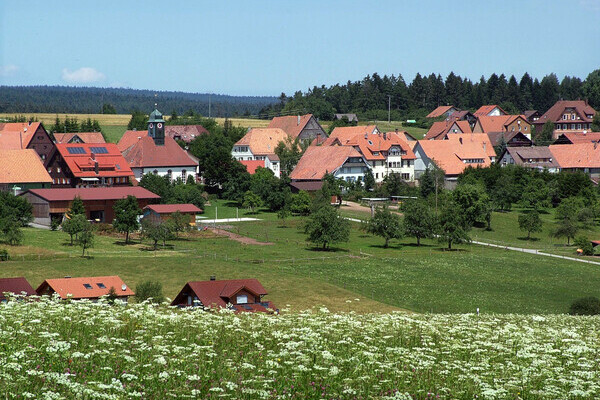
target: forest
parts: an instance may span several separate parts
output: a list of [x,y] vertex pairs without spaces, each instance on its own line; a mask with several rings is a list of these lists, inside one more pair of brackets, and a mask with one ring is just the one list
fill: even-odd
[[192,110],[203,115],[209,115],[209,99],[211,111],[210,116],[215,117],[240,116],[257,114],[259,110],[278,100],[276,97],[242,96],[232,96],[217,94],[208,94],[165,91],[140,90],[134,89],[55,86],[0,86],[0,113],[76,113],[80,114],[95,113],[108,113],[103,104],[109,104],[113,106],[112,113],[129,114],[136,110],[152,110],[155,103],[159,103],[160,109],[170,113],[175,112],[179,114]]
[[498,104],[506,111],[512,114],[533,109],[544,113],[559,99],[570,100],[587,99],[592,107],[600,108],[600,69],[591,72],[584,80],[577,77],[565,76],[560,81],[555,73],[544,76],[541,80],[526,73],[520,78],[493,73],[486,79],[483,75],[476,83],[451,72],[445,79],[439,74],[422,75],[418,73],[409,84],[401,75],[381,76],[377,73],[367,76],[361,80],[328,86],[315,86],[305,92],[298,91],[289,97],[283,93],[279,96],[279,101],[264,108],[259,112],[259,117],[269,119],[277,115],[289,115],[310,112],[322,120],[331,120],[334,113],[355,113],[363,120],[388,120],[388,106],[390,106],[391,120],[417,119],[424,116],[439,105],[453,105],[461,109],[474,110],[485,104]]

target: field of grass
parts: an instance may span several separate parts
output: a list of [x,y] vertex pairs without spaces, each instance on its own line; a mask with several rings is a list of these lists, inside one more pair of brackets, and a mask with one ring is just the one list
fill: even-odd
[[0,305],[0,358],[3,362],[0,377],[0,394],[5,398],[85,399],[158,398],[305,399],[370,399],[393,400],[431,399],[587,399],[600,397],[600,368],[597,357],[600,350],[600,319],[592,317],[500,315],[431,315],[330,313],[326,310],[298,313],[236,315],[229,312],[186,311],[143,304],[125,306],[82,302],[62,302],[43,299],[35,302],[12,302]]
[[97,120],[101,126],[110,126],[117,125],[126,126],[131,118],[131,114],[75,114],[71,113],[67,114],[61,113],[0,113],[0,119],[22,115],[26,116],[28,118],[33,117],[44,124],[47,128],[55,123],[57,115],[62,121],[68,115],[70,118],[75,117],[80,122],[89,118],[93,120]]

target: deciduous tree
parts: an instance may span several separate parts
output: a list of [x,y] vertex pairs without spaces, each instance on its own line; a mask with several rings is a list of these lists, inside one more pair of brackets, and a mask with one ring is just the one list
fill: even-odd
[[305,226],[305,232],[307,235],[307,240],[313,244],[322,246],[323,250],[328,249],[331,244],[341,242],[348,242],[350,233],[350,225],[349,221],[341,217],[336,208],[329,205],[324,205],[311,214]]
[[138,217],[142,212],[138,204],[137,197],[129,195],[127,198],[118,200],[114,203],[113,209],[115,214],[115,218],[113,222],[113,227],[120,232],[125,232],[126,236],[125,244],[129,243],[129,236],[132,231],[138,230],[140,226],[138,221]]
[[527,240],[531,240],[531,233],[537,232],[541,232],[542,228],[542,222],[538,212],[534,210],[532,212],[525,214],[520,214],[518,218],[519,227],[522,231],[526,231],[528,233]]
[[436,231],[436,217],[423,200],[410,200],[403,203],[402,208],[404,216],[403,225],[404,223],[404,231],[407,236],[414,237],[417,239],[417,246],[420,246],[420,242],[422,238],[432,238]]
[[389,239],[398,239],[403,237],[403,231],[399,216],[397,214],[393,214],[385,205],[383,208],[376,209],[374,215],[367,223],[365,231],[369,233],[384,238],[385,242],[384,247],[387,248],[389,244]]

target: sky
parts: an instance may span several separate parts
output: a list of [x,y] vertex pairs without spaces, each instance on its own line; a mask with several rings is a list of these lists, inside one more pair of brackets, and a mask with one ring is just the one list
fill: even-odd
[[566,75],[584,78],[593,70],[600,68],[600,0],[560,0],[438,1],[430,0],[408,1],[325,1],[274,1],[226,0],[203,1],[63,0],[0,0],[0,85],[57,85],[114,87],[255,96],[289,94],[312,87],[359,80],[371,73],[402,75],[408,84],[417,73],[447,75],[451,72],[475,80],[495,72],[520,78],[524,72],[539,78],[554,71],[560,79]]

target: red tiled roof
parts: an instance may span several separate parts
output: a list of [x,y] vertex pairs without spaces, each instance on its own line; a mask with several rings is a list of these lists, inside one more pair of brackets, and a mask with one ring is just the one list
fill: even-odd
[[333,130],[329,137],[323,143],[324,146],[329,146],[337,142],[344,146],[348,141],[352,139],[358,135],[372,135],[377,130],[378,130],[376,125],[367,125],[365,126],[359,126],[337,127]]
[[442,116],[447,113],[450,109],[454,108],[454,106],[449,105],[451,106],[439,106],[427,115],[426,118],[437,118]]
[[351,146],[327,146],[309,146],[290,175],[290,179],[295,180],[320,180],[324,177],[326,173],[332,173],[342,166],[349,157],[358,157],[362,158],[361,154]]
[[277,128],[281,129],[287,133],[292,139],[296,139],[304,128],[311,118],[313,114],[306,114],[299,117],[297,116],[290,116],[274,117],[270,122],[267,128]]
[[561,168],[569,169],[574,168],[580,169],[587,168],[600,168],[600,144],[597,142],[581,142],[581,143],[558,145],[550,145],[549,147],[556,161]]
[[37,294],[36,293],[27,280],[23,277],[16,277],[14,278],[0,278],[0,301],[5,299],[4,293],[22,294],[23,291],[28,296]]
[[255,173],[257,168],[260,167],[265,168],[265,160],[239,160],[239,162],[245,166],[247,170],[250,174],[254,174]]
[[[418,142],[417,147],[421,147],[428,158],[434,160],[438,166],[444,170],[446,175],[459,175],[463,170],[469,166],[478,167],[476,166],[485,167],[490,166],[491,162],[487,152],[483,148],[482,144],[472,141],[465,141],[461,144],[459,140],[422,140]],[[462,161],[467,159],[482,159],[484,163],[476,163],[468,164]],[[463,136],[471,136],[469,135],[460,135]]]
[[54,133],[56,143],[68,143],[76,136],[80,138],[84,143],[105,143],[105,140],[101,132],[81,132],[77,133]]
[[164,145],[158,147],[152,138],[146,135],[122,152],[124,157],[132,168],[173,167],[189,167],[196,168],[197,162],[191,159],[186,151],[179,146],[175,140],[170,137],[165,137]]
[[290,185],[298,190],[302,190],[310,192],[315,191],[316,191],[322,188],[323,182],[322,180],[315,180],[313,181],[291,181]]
[[438,140],[445,139],[447,134],[451,131],[452,127],[456,124],[461,133],[470,133],[471,129],[468,121],[458,121],[447,119],[443,121],[434,122],[427,133],[423,139],[426,140]]
[[[537,124],[543,124],[548,121],[555,122],[575,123],[582,122],[591,123],[596,111],[583,100],[568,101],[564,100],[559,100],[534,123]],[[575,110],[575,114],[579,116],[582,119],[570,120],[572,119],[562,120],[562,116],[567,108],[571,108]],[[588,118],[587,115],[592,115],[592,118]]]
[[482,131],[486,133],[491,132],[503,132],[507,131],[507,127],[511,124],[516,120],[520,118],[523,120],[523,123],[529,125],[527,118],[523,115],[508,115],[494,116],[480,115],[477,119],[482,129]]
[[267,155],[272,160],[278,159],[275,154],[275,150],[280,142],[286,142],[289,136],[285,131],[279,128],[254,128],[249,131],[237,142],[234,144],[237,146],[241,145],[248,146],[253,155]]
[[169,214],[177,212],[184,213],[202,213],[202,210],[193,204],[155,204],[151,205],[147,205],[144,209],[149,209],[153,211],[158,214]]
[[13,183],[51,183],[52,179],[48,173],[37,153],[34,149],[12,150],[0,149],[0,183],[4,184]]
[[482,105],[474,114],[476,117],[481,116],[486,116],[496,108],[500,110],[502,114],[507,114],[502,108],[497,105]]
[[148,130],[127,130],[122,136],[117,145],[120,152],[124,152],[127,149],[133,145],[139,140],[144,137],[148,136]]
[[412,150],[406,141],[401,137],[399,133],[389,132],[389,133],[374,135],[357,135],[344,145],[358,147],[363,155],[367,160],[385,160],[386,156],[382,152],[388,152],[391,147],[394,146],[400,147],[406,154],[402,156],[402,159],[414,159],[416,158]]
[[39,295],[48,294],[49,288],[51,293],[57,293],[63,299],[71,298],[74,299],[98,298],[108,294],[112,286],[119,297],[136,295],[123,281],[119,276],[102,276],[98,277],[82,277],[55,279],[47,279],[36,290]]
[[516,165],[525,166],[532,168],[555,168],[559,166],[548,146],[534,146],[530,147],[507,147],[506,150],[514,160]]
[[484,133],[471,133],[467,134],[460,134],[448,135],[448,140],[456,142],[465,145],[465,149],[470,143],[474,144],[478,147],[483,149],[485,153],[490,159],[496,157],[496,153],[494,148],[488,135]]
[[[231,297],[241,290],[245,289],[258,296],[265,295],[268,293],[257,279],[236,279],[234,280],[195,281],[189,282],[186,284],[194,293],[205,307],[209,307],[215,305],[219,307],[226,307]],[[176,305],[176,298],[171,305]]]
[[184,142],[189,143],[195,139],[198,136],[205,134],[209,134],[209,131],[201,125],[165,125],[165,136],[168,136],[174,139],[177,137],[184,141]]
[[[74,176],[79,178],[88,177],[133,177],[134,175],[128,163],[120,152],[115,144],[111,143],[57,143],[56,148]],[[105,149],[100,152],[94,148]],[[96,162],[98,165],[98,170],[96,173]]]
[[30,189],[28,192],[48,201],[70,201],[79,196],[83,201],[100,200],[116,200],[124,198],[130,195],[134,196],[139,199],[161,199],[159,196],[140,186],[116,186],[112,187],[96,187],[74,188]]
[[0,149],[26,149],[35,133],[40,126],[40,122],[35,122],[29,123],[0,123]]
[[585,132],[587,133],[579,132],[568,132],[561,134],[557,140],[562,139],[560,136],[562,136],[566,139],[572,144],[576,143],[580,143],[596,141],[600,141],[600,132]]

